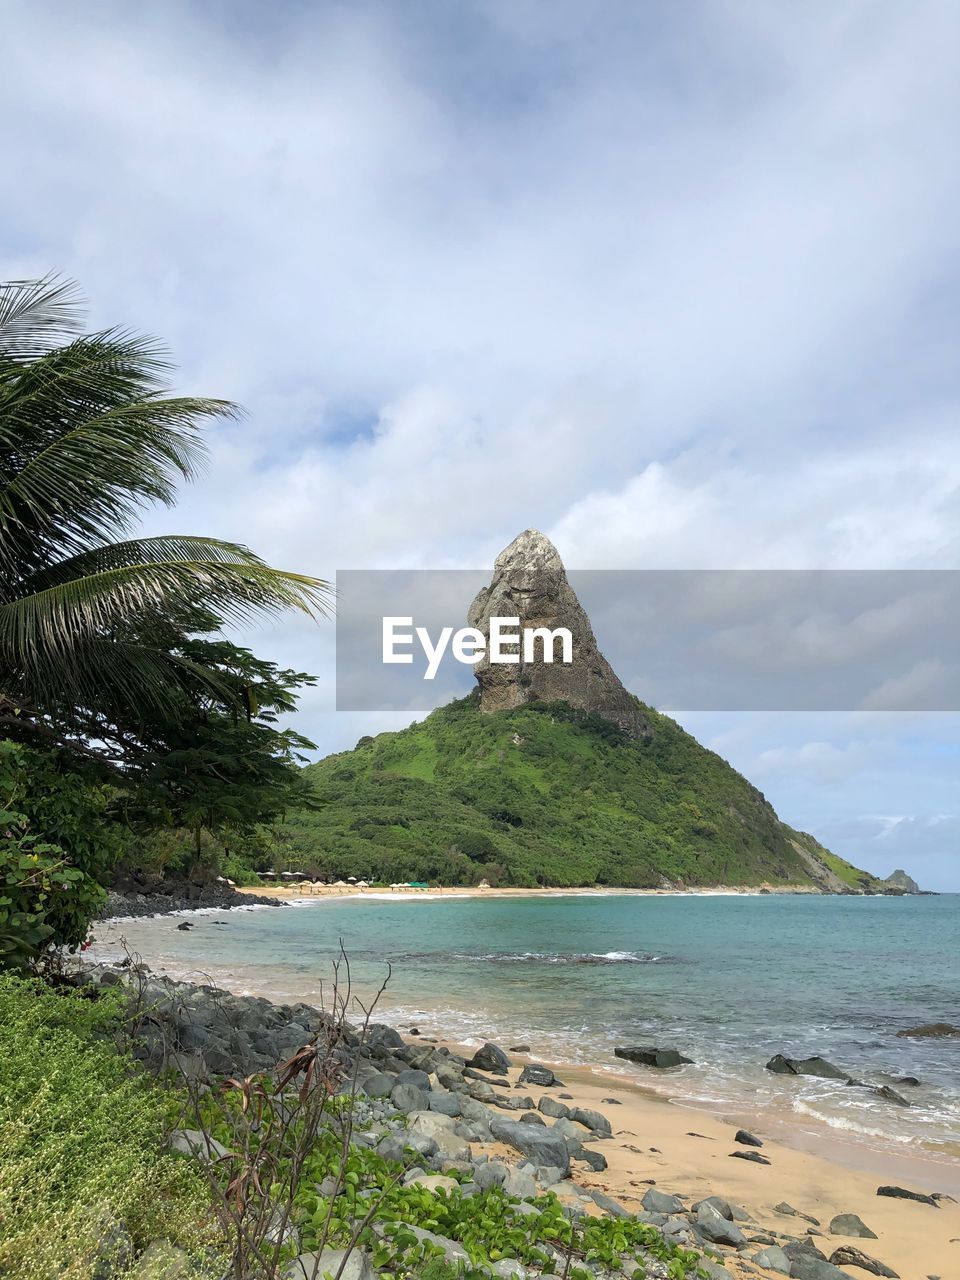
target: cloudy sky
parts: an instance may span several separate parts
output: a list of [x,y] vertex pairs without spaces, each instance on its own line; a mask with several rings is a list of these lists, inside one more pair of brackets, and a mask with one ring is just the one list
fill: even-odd
[[[338,568],[482,568],[523,527],[541,527],[572,568],[960,569],[960,366],[958,362],[960,10],[952,0],[783,0],[613,0],[600,7],[564,0],[386,0],[117,4],[0,0],[6,47],[0,91],[5,129],[0,268],[4,279],[61,270],[83,283],[95,325],[122,324],[162,335],[177,357],[182,388],[240,400],[248,417],[214,434],[212,469],[175,512],[150,517],[149,526],[243,539],[274,562],[331,578]],[[881,874],[903,865],[929,887],[960,889],[960,715],[865,713],[685,713],[683,722],[760,786],[787,820]],[[301,719],[322,750],[339,749],[399,718],[333,711],[333,628],[285,624],[255,636],[258,649],[320,674]]]

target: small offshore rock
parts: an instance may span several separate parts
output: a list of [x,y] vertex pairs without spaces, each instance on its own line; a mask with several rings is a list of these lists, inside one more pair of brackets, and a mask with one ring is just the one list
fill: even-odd
[[510,1046],[508,1051],[518,1053],[527,1053],[531,1051],[531,1046],[527,1044],[523,1044],[519,1045]]
[[929,1024],[924,1024],[913,1028],[902,1030],[895,1034],[900,1038],[942,1038],[960,1036],[960,1027],[943,1022]]
[[898,1273],[885,1264],[865,1254],[854,1246],[845,1245],[840,1247],[831,1255],[829,1262],[837,1266],[857,1267],[888,1280],[900,1280]]
[[745,1145],[758,1148],[764,1146],[763,1141],[744,1129],[739,1129],[735,1135],[735,1142]]
[[770,1159],[753,1150],[748,1151],[736,1151],[729,1154],[731,1158],[737,1158],[749,1161],[753,1163],[770,1166],[772,1163]]
[[859,1216],[853,1213],[838,1214],[831,1220],[828,1229],[831,1235],[876,1239],[877,1235],[865,1224]]
[[652,1213],[675,1214],[684,1212],[683,1202],[676,1196],[661,1192],[655,1188],[650,1188],[644,1195],[641,1202],[644,1209]]
[[692,1059],[685,1056],[675,1049],[650,1046],[629,1046],[625,1047],[615,1047],[614,1052],[616,1057],[637,1063],[661,1069],[665,1069],[692,1063]]
[[776,1074],[797,1075],[809,1075],[827,1079],[850,1080],[848,1074],[822,1057],[814,1056],[803,1059],[792,1059],[778,1053],[766,1063],[766,1069]]
[[906,1199],[930,1205],[939,1208],[937,1200],[933,1195],[915,1192],[896,1186],[880,1186],[877,1191],[877,1195],[883,1197]]

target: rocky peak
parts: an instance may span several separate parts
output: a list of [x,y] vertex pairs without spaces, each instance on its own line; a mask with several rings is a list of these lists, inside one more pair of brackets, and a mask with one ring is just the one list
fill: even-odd
[[908,894],[920,894],[921,890],[917,882],[902,869],[896,869],[891,875],[886,878],[885,883],[894,888]]
[[517,536],[496,558],[491,584],[479,592],[470,608],[467,622],[488,637],[492,617],[519,617],[522,632],[532,628],[569,629],[573,643],[573,661],[567,665],[559,661],[559,648],[553,663],[543,661],[543,646],[538,643],[533,661],[514,665],[494,664],[485,656],[474,669],[480,690],[480,711],[486,713],[512,709],[533,701],[563,701],[617,724],[632,738],[651,736],[651,729],[636,699],[627,691],[599,650],[589,619],[568,582],[563,563],[554,545],[540,532],[529,528]]

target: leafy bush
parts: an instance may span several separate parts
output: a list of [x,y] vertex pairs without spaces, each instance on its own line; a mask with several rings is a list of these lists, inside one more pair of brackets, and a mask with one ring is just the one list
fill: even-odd
[[20,1280],[90,1280],[96,1273],[96,1252],[112,1240],[120,1251],[142,1248],[153,1239],[166,1238],[184,1247],[202,1251],[214,1242],[204,1223],[210,1207],[201,1174],[191,1163],[165,1153],[164,1142],[168,1101],[110,1040],[117,1027],[117,1005],[107,994],[93,1000],[78,992],[59,994],[36,981],[0,973],[0,1275],[16,1274]]
[[67,769],[59,753],[39,751],[4,740],[0,742],[0,966],[22,966],[37,957],[44,948],[64,946],[75,949],[85,940],[91,919],[97,914],[105,897],[101,885],[120,854],[120,836],[105,818],[109,797],[106,789]]

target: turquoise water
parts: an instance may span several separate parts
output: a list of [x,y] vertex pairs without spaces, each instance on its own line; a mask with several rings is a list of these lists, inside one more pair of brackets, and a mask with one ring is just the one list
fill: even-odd
[[[181,933],[171,917],[101,927],[98,954],[114,953],[121,932],[149,964],[184,975],[206,974],[236,989],[317,1001],[341,939],[348,953],[355,991],[367,997],[393,966],[382,1009],[385,1019],[461,1040],[530,1044],[534,1055],[553,1062],[589,1063],[684,1099],[738,1110],[787,1112],[813,1131],[825,1127],[867,1144],[960,1158],[960,1039],[897,1039],[898,1029],[943,1020],[960,1026],[960,894],[917,899],[798,896],[581,896],[532,898],[326,899],[292,907],[194,914],[195,928]],[[763,1066],[776,1052],[798,1057],[819,1053],[868,1083],[890,1084],[901,1075],[918,1076],[921,1087],[897,1086],[913,1103],[908,1111],[865,1091],[819,1080],[775,1077]],[[696,1063],[665,1075],[615,1060],[615,1044],[675,1045]]]

